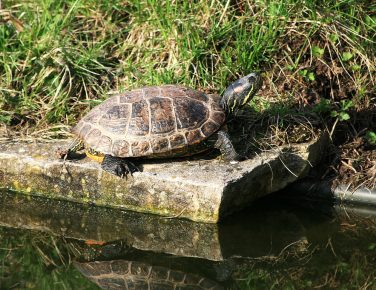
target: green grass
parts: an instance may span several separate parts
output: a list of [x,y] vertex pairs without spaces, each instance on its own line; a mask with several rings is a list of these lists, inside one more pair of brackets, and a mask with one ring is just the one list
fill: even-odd
[[[342,81],[351,80],[355,90],[350,97],[360,107],[367,107],[371,101],[369,91],[375,89],[371,79],[374,72],[375,18],[368,1],[244,1],[175,1],[125,1],[73,0],[59,1],[53,0],[17,1],[2,1],[0,36],[0,122],[22,129],[26,127],[32,131],[47,128],[54,130],[61,124],[72,125],[79,116],[112,93],[146,85],[173,83],[179,83],[208,91],[221,93],[232,80],[253,70],[267,70],[264,97],[282,99],[288,95],[296,102],[299,97],[299,89],[313,86],[316,75],[313,59],[319,59],[330,66],[333,59],[340,68],[345,68],[350,77]],[[282,78],[293,85],[287,90],[277,86]]]

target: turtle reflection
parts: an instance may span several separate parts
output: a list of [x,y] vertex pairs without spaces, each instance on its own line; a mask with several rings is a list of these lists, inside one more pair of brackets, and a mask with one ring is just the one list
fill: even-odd
[[103,289],[156,289],[160,290],[165,289],[224,289],[222,286],[210,279],[193,274],[171,269],[161,266],[152,266],[146,263],[136,261],[118,260],[102,261],[86,262],[82,263],[78,262],[74,263],[75,267],[84,275]]

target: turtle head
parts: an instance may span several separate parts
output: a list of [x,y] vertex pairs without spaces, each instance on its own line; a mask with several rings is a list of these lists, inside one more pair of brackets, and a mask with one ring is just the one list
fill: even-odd
[[261,88],[262,84],[262,80],[260,74],[253,72],[239,79],[234,82],[226,89],[220,102],[220,104],[228,114],[234,114],[251,100],[257,91]]

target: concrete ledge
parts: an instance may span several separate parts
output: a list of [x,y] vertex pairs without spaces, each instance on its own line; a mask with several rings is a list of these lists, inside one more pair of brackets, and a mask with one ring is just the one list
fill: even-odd
[[100,165],[86,158],[79,161],[63,161],[56,158],[55,153],[58,147],[66,147],[70,141],[59,141],[47,143],[31,143],[7,142],[0,144],[0,187],[47,197],[120,208],[140,212],[144,212],[173,217],[182,217],[197,221],[214,223],[234,211],[238,211],[260,197],[283,188],[292,182],[305,176],[310,168],[319,160],[327,142],[327,137],[324,135],[312,142],[281,148],[261,154],[252,159],[235,164],[226,163],[219,160],[177,160],[159,161],[147,160],[142,164],[143,170],[126,179],[121,179],[101,170]]

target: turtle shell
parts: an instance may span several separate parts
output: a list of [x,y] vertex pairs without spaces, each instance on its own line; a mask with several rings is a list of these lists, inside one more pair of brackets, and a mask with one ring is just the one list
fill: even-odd
[[134,90],[113,96],[91,110],[72,130],[89,147],[100,153],[121,157],[190,155],[190,150],[217,131],[225,123],[225,113],[218,103],[209,96],[196,90],[174,85],[147,87]]
[[103,289],[139,289],[143,290],[152,289],[177,289],[186,290],[199,289],[203,290],[208,289],[214,290],[225,289],[217,282],[209,279],[200,275],[181,271],[157,265],[152,266],[147,263],[137,261],[121,260],[111,260],[109,261],[79,262],[74,261],[74,266],[85,276],[90,280],[95,283]]

